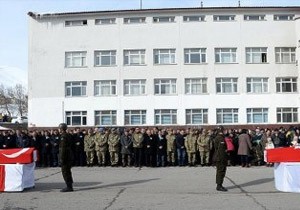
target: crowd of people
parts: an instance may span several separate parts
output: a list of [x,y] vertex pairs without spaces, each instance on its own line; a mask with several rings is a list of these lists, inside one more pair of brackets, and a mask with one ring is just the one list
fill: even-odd
[[[119,166],[128,167],[132,166],[139,167],[145,166],[150,167],[183,166],[209,166],[214,164],[214,155],[216,152],[214,148],[214,142],[217,132],[213,129],[196,129],[192,128],[184,129],[162,128],[141,128],[137,127],[129,129],[111,128],[67,129],[72,136],[73,166],[86,166],[90,167],[97,166],[103,167],[108,166],[114,167]],[[239,165],[243,167],[249,167],[252,165],[260,165],[273,166],[269,163],[265,163],[263,158],[264,150],[270,148],[295,146],[299,141],[300,135],[300,128],[292,127],[285,129],[282,127],[278,129],[260,129],[258,126],[255,130],[237,129],[224,129],[223,133],[226,143],[228,158],[228,165],[231,166]],[[34,147],[38,152],[39,156],[38,167],[60,167],[59,154],[60,134],[58,129],[52,130],[32,130],[34,131],[20,130],[0,131],[0,149]]]

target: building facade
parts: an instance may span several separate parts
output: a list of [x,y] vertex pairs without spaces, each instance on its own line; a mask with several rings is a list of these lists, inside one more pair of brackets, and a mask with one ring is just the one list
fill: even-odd
[[229,8],[181,8],[107,11],[40,14],[29,12],[29,127],[53,127],[64,121],[71,126],[155,126],[186,125],[193,126],[216,125],[242,125],[295,124],[299,122],[299,68],[298,63],[300,51],[300,7],[233,7]]

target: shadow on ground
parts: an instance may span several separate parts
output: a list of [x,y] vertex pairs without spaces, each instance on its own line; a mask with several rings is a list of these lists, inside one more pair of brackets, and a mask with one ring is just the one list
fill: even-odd
[[233,186],[226,187],[227,189],[231,189],[240,188],[251,186],[264,184],[267,183],[274,181],[274,178],[263,178],[265,179],[261,179],[255,180],[241,184],[237,184]]
[[[124,182],[120,182],[109,184],[103,185],[102,182],[75,182],[73,186],[75,191],[84,191],[97,189],[113,187],[129,186],[132,185],[140,184],[152,181],[159,180],[158,178],[154,178],[156,179],[151,179],[139,180]],[[61,189],[65,187],[65,183],[61,182],[51,183],[38,183],[40,182],[36,183],[35,188],[29,190],[29,191],[46,192],[52,192],[50,191]]]

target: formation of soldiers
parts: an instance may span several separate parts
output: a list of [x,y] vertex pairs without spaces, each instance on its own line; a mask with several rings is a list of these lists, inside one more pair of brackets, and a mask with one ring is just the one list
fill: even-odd
[[[177,166],[209,166],[213,164],[214,144],[216,135],[216,131],[212,129],[192,129],[194,128],[183,129],[163,128],[165,129],[151,128],[141,128],[140,127],[127,129],[109,128],[90,128],[86,130],[78,128],[68,130],[72,137],[73,166],[110,166],[114,167],[119,166],[154,167]],[[13,148],[35,147],[39,153],[39,161],[38,166],[43,167],[55,167],[59,166],[59,148],[60,134],[57,129],[40,131],[14,130],[0,132],[0,149]],[[299,129],[294,127],[287,129],[282,128],[276,129],[264,129],[246,130],[246,134],[248,135],[251,142],[249,157],[249,165],[264,165],[263,156],[263,150],[271,144],[275,147],[290,146],[299,141]],[[227,146],[228,158],[228,165],[237,165],[241,164],[238,152],[239,146],[239,137],[243,134],[242,130],[224,129],[223,133]]]

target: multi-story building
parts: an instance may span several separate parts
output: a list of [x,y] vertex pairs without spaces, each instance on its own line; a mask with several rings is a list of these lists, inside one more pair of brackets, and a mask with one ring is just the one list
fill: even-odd
[[71,126],[132,126],[189,125],[193,126],[218,125],[294,124],[299,122],[299,69],[298,63],[300,51],[300,7],[239,7],[215,8],[175,8],[132,10],[100,11],[41,14],[29,12],[29,126],[44,127],[56,126],[62,121]]

